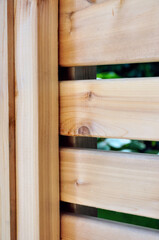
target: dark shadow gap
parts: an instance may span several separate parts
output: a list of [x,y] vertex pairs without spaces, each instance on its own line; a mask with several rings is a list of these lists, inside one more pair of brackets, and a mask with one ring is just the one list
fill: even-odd
[[155,77],[159,76],[159,63],[157,62],[155,63],[149,63],[131,64],[125,64],[111,65],[107,65],[97,66],[97,78],[106,79],[119,78],[123,78],[142,77]]
[[84,215],[86,216],[90,216],[99,218],[113,221],[120,222],[133,225],[155,229],[159,229],[159,221],[158,219],[148,218],[146,217],[129,214],[123,213],[107,210],[84,206],[70,203],[62,202],[61,203],[61,210],[62,212],[66,212]]

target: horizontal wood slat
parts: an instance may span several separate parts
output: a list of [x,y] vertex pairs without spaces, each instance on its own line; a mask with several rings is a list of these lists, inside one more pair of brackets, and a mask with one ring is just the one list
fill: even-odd
[[103,0],[88,0],[90,1],[82,0],[60,0],[60,64],[63,66],[76,66],[108,64],[125,63],[131,63],[144,62],[159,61],[159,47],[158,49],[159,41],[159,5],[157,0],[110,0],[109,1]]
[[69,214],[62,214],[61,221],[61,239],[64,240],[69,240],[67,239],[76,240],[99,240],[103,239],[110,240],[115,240],[119,239],[126,240],[158,240],[159,236],[159,231],[146,228],[142,228],[140,227],[117,223],[110,221],[103,220],[89,217],[78,216]]
[[60,83],[60,131],[61,135],[76,136],[108,137],[117,138],[141,139],[146,140],[159,140],[159,78],[138,78],[134,79],[91,80],[79,81],[64,81]]
[[122,212],[132,214],[144,216],[159,219],[159,190],[158,192],[159,184],[159,156],[146,154],[107,152],[96,150],[85,150],[69,149],[62,148],[60,152],[61,162],[61,200],[63,201],[99,208]]

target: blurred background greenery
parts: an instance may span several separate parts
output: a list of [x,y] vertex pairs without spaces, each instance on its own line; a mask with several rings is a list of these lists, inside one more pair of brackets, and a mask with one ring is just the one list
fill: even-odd
[[[130,64],[102,66],[97,66],[97,79],[116,79],[120,78],[143,77],[154,77],[159,76],[159,63],[145,63],[143,64]],[[123,139],[108,139],[98,138],[97,148],[103,150],[108,151],[112,150],[114,151],[131,152],[146,153],[155,154],[159,154],[159,142],[153,141],[143,141]],[[132,224],[152,228],[159,229],[159,220],[142,217],[133,215],[120,213],[106,210],[98,209],[98,217],[101,218]]]
[[97,78],[104,78],[102,79],[111,78],[116,78],[139,77],[152,77],[159,76],[159,63],[143,63],[141,64],[126,64],[114,65],[110,65],[98,66],[97,69]]

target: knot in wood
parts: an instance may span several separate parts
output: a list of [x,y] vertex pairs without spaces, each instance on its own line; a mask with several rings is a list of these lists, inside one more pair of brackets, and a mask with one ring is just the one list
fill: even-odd
[[90,135],[90,131],[88,127],[87,126],[83,126],[78,129],[78,134],[83,135]]
[[75,183],[76,186],[78,186],[82,184],[80,180],[76,180]]
[[92,4],[92,3],[96,3],[96,0],[87,0],[88,2]]
[[89,100],[91,100],[93,96],[93,92],[90,91],[86,93],[86,98]]

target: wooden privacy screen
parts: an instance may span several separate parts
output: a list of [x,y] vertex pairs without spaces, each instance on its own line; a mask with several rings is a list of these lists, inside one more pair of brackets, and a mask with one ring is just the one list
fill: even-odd
[[[103,64],[150,62],[159,60],[159,6],[157,0],[87,0],[57,0],[0,0],[0,150],[0,240],[60,240],[59,187],[59,153],[61,158],[61,200],[73,204],[78,204],[159,219],[159,157],[152,155],[105,152],[85,148],[96,148],[96,139],[91,137],[100,137],[125,138],[147,140],[159,140],[159,78],[154,78],[106,80],[97,81],[95,66]],[[159,239],[159,231],[142,228],[124,224],[120,224],[89,217],[66,213],[61,215],[61,239],[66,240],[110,239],[155,240]],[[58,143],[59,127],[61,135],[72,136],[72,145],[86,149],[68,148],[63,148],[59,151]],[[62,80],[80,80],[78,81],[63,81],[59,84],[60,90],[58,92],[58,5],[60,6],[59,59],[60,65],[72,68],[61,68]],[[80,141],[76,136],[88,137]],[[58,126],[59,112],[60,107],[60,126]],[[85,68],[83,66],[94,65]]]
[[[157,0],[89,0],[60,0],[60,65],[66,67],[74,67],[76,72],[77,66],[81,66],[122,63],[135,63],[159,61],[159,6]],[[60,134],[66,136],[77,137],[77,136],[109,138],[122,138],[159,141],[159,78],[145,78],[101,80],[91,79],[83,80],[78,77],[73,78],[80,81],[65,81],[72,80],[71,74],[64,75],[60,84]],[[61,176],[61,200],[65,202],[137,215],[159,219],[159,156],[153,155],[107,152],[96,150],[89,150],[82,144],[83,149],[71,148],[61,148],[60,152]],[[129,225],[119,224],[93,218],[76,215],[64,213],[61,220],[61,239],[83,240],[94,239],[108,239],[112,240],[119,239],[159,239],[159,231],[150,230]],[[66,71],[63,67],[61,71]],[[74,146],[80,147],[75,143]]]

